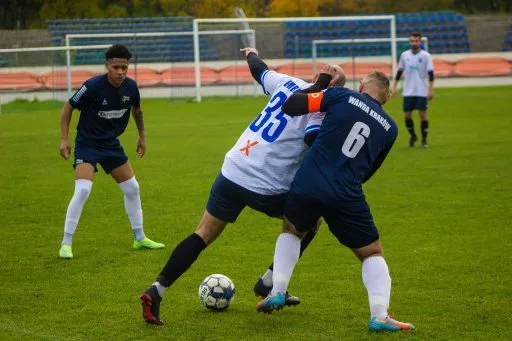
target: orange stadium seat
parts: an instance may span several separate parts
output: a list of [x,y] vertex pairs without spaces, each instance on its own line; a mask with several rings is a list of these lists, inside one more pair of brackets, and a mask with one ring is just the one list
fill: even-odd
[[35,90],[41,89],[43,85],[40,81],[39,76],[35,74],[28,72],[0,72],[0,90],[20,90],[24,91]]
[[450,62],[446,60],[440,59],[434,59],[433,61],[434,67],[435,73],[434,71],[435,77],[448,77],[453,75],[454,69],[455,66],[453,62]]
[[[56,71],[51,71],[41,75],[40,78],[42,82],[45,89],[60,90],[67,89],[67,70],[58,70]],[[79,89],[86,80],[99,74],[100,73],[92,71],[84,70],[71,70],[71,84],[73,89]]]
[[465,58],[461,60],[456,62],[454,72],[454,76],[504,76],[512,74],[512,70],[510,64],[506,59],[497,57],[486,57],[482,58]]
[[[178,85],[195,85],[195,70],[193,66],[188,67],[171,67],[166,69],[161,72],[161,78],[162,84],[175,86]],[[204,66],[200,68],[201,80],[202,85],[217,83],[219,79],[217,70]]]
[[[290,63],[288,64],[284,64],[276,67],[277,72],[282,73],[298,78],[308,81],[311,81],[313,77],[313,67],[312,63]],[[317,68],[319,71],[323,65],[318,65]]]
[[161,85],[162,79],[161,74],[157,71],[153,69],[149,68],[135,68],[133,65],[128,71],[128,76],[136,81],[139,87],[149,87],[159,85]]
[[219,82],[224,84],[229,83],[252,83],[254,80],[246,63],[242,65],[231,65],[220,69],[219,74]]

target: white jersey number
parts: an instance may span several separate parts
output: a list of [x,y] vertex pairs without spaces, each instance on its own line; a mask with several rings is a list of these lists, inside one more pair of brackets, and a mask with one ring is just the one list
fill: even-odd
[[353,126],[346,139],[342,147],[342,153],[350,158],[355,158],[365,143],[367,138],[369,137],[370,131],[369,126],[362,122],[356,122]]

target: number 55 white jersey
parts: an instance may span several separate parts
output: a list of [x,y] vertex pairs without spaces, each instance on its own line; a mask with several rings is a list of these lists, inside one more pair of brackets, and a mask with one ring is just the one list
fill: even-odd
[[226,155],[221,171],[226,178],[251,191],[265,195],[275,195],[287,192],[308,147],[304,141],[304,136],[319,131],[324,115],[323,113],[315,113],[292,118],[281,111],[281,105],[296,91],[311,86],[304,81],[287,75],[265,70],[261,75],[261,83],[265,94],[271,95],[271,99],[261,112],[247,128],[230,151]]

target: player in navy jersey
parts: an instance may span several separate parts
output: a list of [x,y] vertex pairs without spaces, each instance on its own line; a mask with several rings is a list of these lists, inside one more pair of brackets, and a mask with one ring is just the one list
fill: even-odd
[[332,88],[323,92],[308,94],[293,94],[283,105],[282,110],[290,116],[302,115],[312,111],[326,112],[324,120],[314,144],[306,156],[294,179],[286,202],[284,227],[276,243],[274,261],[273,288],[271,294],[257,305],[257,310],[269,313],[284,306],[284,296],[294,267],[297,261],[301,237],[319,217],[323,218],[340,243],[352,249],[362,263],[362,272],[363,280],[368,292],[371,315],[368,328],[373,331],[415,329],[411,324],[399,322],[388,316],[387,311],[390,297],[391,281],[377,230],[362,189],[362,184],[370,179],[379,168],[391,149],[397,137],[397,127],[394,121],[381,107],[389,98],[389,80],[384,73],[374,71],[366,76],[361,82],[358,92],[343,88]]
[[[286,195],[294,176],[308,147],[314,140],[313,136],[318,132],[324,115],[320,113],[294,118],[284,116],[281,107],[287,97],[298,91],[319,91],[330,85],[344,85],[343,71],[339,66],[327,65],[322,70],[334,76],[332,80],[324,74],[318,76],[314,85],[291,76],[272,71],[259,57],[256,48],[245,48],[240,51],[245,52],[252,76],[262,87],[264,93],[271,96],[268,103],[248,126],[231,150],[226,154],[223,165],[212,186],[209,198],[202,218],[195,231],[177,245],[166,264],[155,281],[144,292],[141,297],[143,319],[148,323],[160,325],[163,323],[160,317],[160,304],[165,291],[194,263],[204,249],[216,240],[228,223],[234,223],[241,212],[247,206],[272,217],[283,218]],[[272,288],[272,265],[254,287],[254,292],[258,295],[266,297]],[[317,221],[314,221],[314,228],[301,240],[300,253],[304,250],[316,233]],[[284,293],[285,305],[296,305],[301,302],[297,297]]]
[[73,110],[77,108],[80,112],[74,151],[75,187],[74,194],[69,204],[65,220],[64,235],[59,253],[59,257],[67,259],[73,258],[72,247],[72,238],[77,226],[84,205],[91,191],[93,177],[99,163],[105,172],[113,177],[124,194],[125,208],[131,223],[134,239],[132,247],[136,249],[154,249],[163,248],[164,244],[154,242],[145,236],[143,229],[143,220],[139,190],[139,185],[135,178],[133,169],[118,139],[125,130],[129,120],[131,109],[139,134],[136,149],[138,157],[143,157],[146,149],[143,115],[140,105],[140,96],[136,82],[126,76],[131,56],[130,52],[125,46],[116,44],[105,51],[107,73],[87,80],[83,85],[64,105],[61,112],[61,135],[60,156],[67,160],[71,152],[71,146],[69,142],[69,127]]

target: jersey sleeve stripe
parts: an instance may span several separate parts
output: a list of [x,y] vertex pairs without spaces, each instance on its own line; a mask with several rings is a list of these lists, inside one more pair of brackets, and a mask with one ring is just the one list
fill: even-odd
[[266,70],[262,72],[260,76],[260,83],[262,87],[264,93],[267,95],[269,94],[265,88],[264,81],[265,76],[270,72],[270,70]]
[[84,85],[73,97],[73,101],[78,102],[78,101],[83,94],[84,94],[87,89],[88,88]]
[[323,92],[320,92],[316,93],[309,93],[308,96],[308,112],[315,112],[320,111],[320,108],[321,102],[323,98]]
[[312,132],[320,129],[321,125],[314,125],[307,127],[305,131],[305,134],[308,134]]

